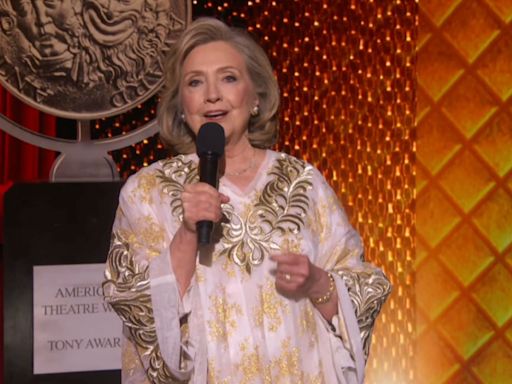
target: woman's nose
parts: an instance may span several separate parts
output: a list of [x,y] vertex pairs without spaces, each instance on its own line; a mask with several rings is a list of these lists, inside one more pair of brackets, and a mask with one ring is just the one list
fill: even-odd
[[206,92],[205,103],[214,103],[218,101],[222,100],[221,93],[219,88],[216,82],[208,82]]

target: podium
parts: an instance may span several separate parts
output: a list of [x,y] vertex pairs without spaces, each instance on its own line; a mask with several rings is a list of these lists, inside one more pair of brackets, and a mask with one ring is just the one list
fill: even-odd
[[91,384],[112,384],[121,382],[120,370],[79,372],[33,375],[33,265],[44,265],[104,263],[108,252],[111,228],[115,214],[121,182],[96,182],[92,183],[50,183],[16,184],[7,193],[5,197],[4,291],[4,384]]

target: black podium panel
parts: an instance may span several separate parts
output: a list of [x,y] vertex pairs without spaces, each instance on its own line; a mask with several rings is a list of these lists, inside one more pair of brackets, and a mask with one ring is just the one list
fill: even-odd
[[29,383],[44,384],[86,384],[120,383],[120,374],[119,370],[35,375],[33,373],[33,265],[75,264],[100,263],[105,262],[109,244],[111,228],[118,202],[118,195],[122,183],[42,183],[38,184],[16,184],[5,195],[4,298],[4,384],[25,384]]

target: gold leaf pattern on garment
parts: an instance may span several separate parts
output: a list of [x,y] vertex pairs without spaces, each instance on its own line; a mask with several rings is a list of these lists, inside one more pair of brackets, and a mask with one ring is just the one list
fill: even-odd
[[130,195],[132,199],[141,203],[149,204],[149,205],[153,204],[153,200],[151,195],[155,188],[157,184],[157,180],[155,172],[145,172],[147,173],[142,173],[138,179],[136,187],[132,191]]
[[272,239],[276,234],[283,235],[290,233],[297,235],[304,225],[306,216],[309,206],[308,190],[312,187],[312,167],[304,162],[282,153],[276,160],[269,174],[272,178],[265,186],[256,203],[248,213],[246,218],[235,212],[233,207],[229,204],[223,204],[223,212],[228,219],[228,223],[223,223],[223,242],[225,246],[222,252],[236,264],[250,273],[252,268],[262,263],[264,256],[273,251],[279,251],[279,245]]
[[324,380],[324,378],[322,374],[318,373],[319,374],[304,374],[304,378],[302,382],[302,384],[326,384]]
[[[111,244],[107,261],[106,280],[103,285],[104,289],[107,288],[126,294],[133,294],[133,298],[137,298],[137,293],[130,290],[134,285],[141,289],[149,288],[149,272],[147,263],[141,264],[135,262],[133,256],[129,240],[124,237],[122,231],[113,231],[111,239]],[[148,308],[142,312],[147,312]]]
[[181,155],[162,161],[162,169],[157,171],[157,177],[164,193],[170,196],[171,202],[171,213],[181,221],[183,220],[183,208],[181,198],[181,194],[183,191],[183,186],[195,182],[199,181],[198,166],[193,160],[185,160],[184,155]]
[[264,286],[260,288],[258,304],[253,308],[255,324],[259,327],[266,326],[269,332],[276,332],[283,323],[282,312],[289,314],[289,308],[283,299],[276,294],[275,283],[271,280],[267,280]]
[[281,348],[281,355],[271,361],[272,370],[274,374],[272,383],[278,384],[281,383],[308,384],[323,384],[324,382],[321,372],[322,369],[319,361],[318,373],[306,373],[300,370],[299,351],[297,347],[291,347],[291,338],[287,338],[282,341]]
[[361,249],[357,248],[353,248],[341,246],[342,245],[337,245],[331,253],[325,263],[327,265],[332,265],[334,264],[333,268],[335,269],[344,267],[348,261],[358,258],[362,259]]
[[155,221],[152,215],[145,215],[137,219],[136,224],[137,231],[134,233],[129,230],[124,230],[128,233],[130,233],[130,243],[134,249],[144,249],[150,259],[159,255],[163,247],[162,246],[166,239],[166,234],[164,228]]
[[315,315],[313,311],[313,307],[310,305],[304,305],[301,309],[300,318],[299,320],[300,324],[299,334],[304,337],[304,336],[309,339],[309,344],[308,342],[310,348],[314,348],[316,346],[318,338],[317,331]]
[[280,249],[283,252],[290,252],[300,254],[302,253],[301,242],[302,244],[302,236],[298,235],[295,235],[292,237],[287,234],[283,238],[281,242]]
[[207,371],[208,377],[208,384],[230,384],[233,382],[230,376],[228,376],[224,378],[223,379],[219,378],[219,373],[215,366],[215,364],[212,360],[208,360],[208,369],[207,367],[208,373]]
[[125,347],[122,350],[122,359],[123,365],[122,363],[123,368],[128,376],[132,376],[135,374],[136,370],[139,366],[140,362],[139,361],[139,357],[134,346],[130,343],[126,343]]
[[195,275],[195,279],[196,283],[201,284],[205,282],[206,280],[206,278],[203,270],[201,269],[203,268],[196,267]]
[[249,341],[243,341],[240,346],[240,354],[241,356],[240,361],[235,368],[240,372],[241,376],[240,384],[249,384],[255,382],[255,379],[259,378],[263,380],[263,383],[268,384],[272,384],[271,375],[271,370],[269,365],[263,362],[260,356],[259,350],[257,345],[251,349]]
[[211,339],[220,341],[226,343],[229,337],[238,326],[237,317],[242,315],[242,310],[239,304],[234,302],[229,301],[224,288],[221,288],[219,295],[210,295],[209,298],[210,306],[208,310],[210,320],[208,320],[209,335]]
[[144,355],[148,360],[148,366],[146,373],[151,382],[156,384],[165,383],[180,383],[171,374],[162,358],[157,338],[150,292],[149,267],[148,262],[140,263],[135,262],[133,252],[127,239],[118,231],[113,230],[105,275],[106,280],[103,284],[105,299],[122,319],[124,325],[130,334],[130,338],[140,351],[139,355]]
[[236,272],[234,268],[234,265],[230,259],[226,258],[225,258],[222,263],[222,268],[224,271],[227,277],[231,278],[235,278],[236,276]]
[[299,368],[299,352],[297,347],[291,347],[291,343],[290,338],[287,338],[282,341],[281,350],[281,355],[272,361],[271,365],[274,371],[279,373],[279,377],[292,377],[295,379],[299,379],[301,376],[301,372]]
[[334,271],[342,277],[348,291],[355,313],[358,323],[363,344],[363,350],[366,361],[368,357],[373,327],[376,319],[384,303],[391,292],[391,285],[389,281],[379,269],[368,264],[364,264],[358,271],[350,268],[339,268]]
[[312,215],[308,217],[308,225],[313,233],[313,234],[318,241],[320,245],[324,244],[326,240],[326,235],[331,232],[328,226],[328,217],[330,217],[332,208],[330,208],[326,203],[320,202],[312,207],[313,211]]

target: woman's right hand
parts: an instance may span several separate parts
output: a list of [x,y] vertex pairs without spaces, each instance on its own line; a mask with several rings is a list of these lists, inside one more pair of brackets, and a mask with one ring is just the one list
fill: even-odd
[[220,193],[214,188],[208,184],[200,182],[198,183],[185,185],[181,197],[183,209],[183,220],[180,227],[174,236],[170,244],[171,260],[172,265],[179,287],[180,295],[183,297],[189,286],[196,267],[196,261],[198,242],[197,244],[196,223],[202,220],[208,220],[214,222],[220,221],[222,217],[221,204],[229,202],[228,197]]
[[203,182],[197,182],[199,183],[185,185],[181,197],[183,208],[183,224],[186,230],[195,233],[197,222],[204,220],[215,222],[219,222],[221,220],[222,216],[221,204],[229,202],[229,197],[217,191],[215,188],[208,184]]

